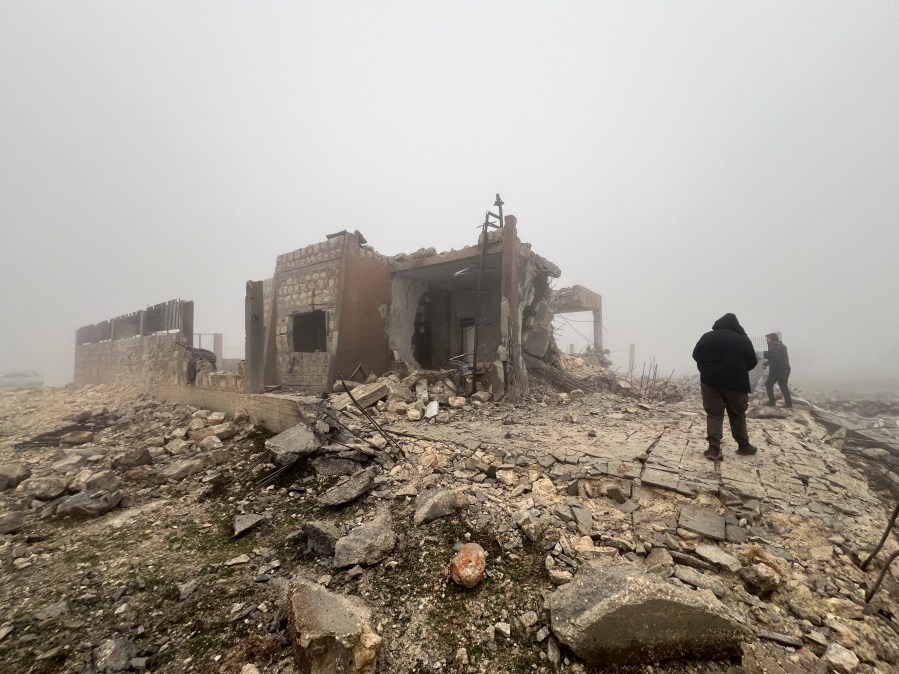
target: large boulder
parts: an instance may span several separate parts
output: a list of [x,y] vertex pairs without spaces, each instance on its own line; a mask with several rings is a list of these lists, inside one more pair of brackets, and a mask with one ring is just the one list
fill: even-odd
[[742,642],[748,637],[746,630],[729,616],[723,605],[702,593],[674,586],[638,566],[629,564],[611,564],[597,560],[582,566],[572,582],[556,590],[549,600],[551,627],[556,636],[583,660],[592,663],[649,663],[678,658],[719,659],[740,655]]
[[16,487],[20,483],[31,476],[30,468],[25,463],[11,462],[13,463],[0,464],[0,491]]
[[0,513],[0,535],[15,533],[21,530],[24,525],[24,513],[21,511],[9,511],[11,512]]
[[334,568],[340,568],[356,565],[371,565],[380,562],[390,554],[396,543],[396,537],[389,514],[384,514],[371,521],[357,527],[336,542],[333,562]]
[[371,625],[371,610],[361,598],[336,594],[313,582],[300,579],[292,582],[288,592],[288,613],[290,634],[300,671],[306,674],[375,674],[377,655],[383,641]]

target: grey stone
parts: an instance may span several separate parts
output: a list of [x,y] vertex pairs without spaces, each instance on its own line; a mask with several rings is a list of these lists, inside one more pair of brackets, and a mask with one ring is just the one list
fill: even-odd
[[677,491],[680,480],[679,473],[662,470],[654,467],[647,467],[640,476],[643,485],[657,487],[670,490]]
[[648,570],[653,573],[659,574],[666,577],[672,574],[674,567],[674,562],[671,555],[668,550],[662,547],[653,547],[645,559],[645,565]]
[[349,534],[336,541],[333,563],[335,568],[341,568],[358,564],[363,565],[370,565],[381,561],[389,555],[396,543],[396,535],[392,527],[392,522],[389,516],[385,514],[352,530]]
[[571,508],[572,514],[577,524],[579,533],[582,535],[588,535],[591,533],[593,524],[593,514],[585,508],[577,506],[572,506]]
[[127,670],[130,664],[130,659],[136,656],[136,649],[133,643],[127,640],[120,638],[104,640],[94,651],[94,660],[96,668],[100,672],[119,672]]
[[272,461],[277,465],[287,465],[294,462],[298,458],[308,456],[316,452],[320,446],[320,442],[310,428],[301,423],[265,441],[266,448],[272,453]]
[[64,478],[58,477],[37,477],[23,480],[16,488],[16,494],[24,495],[42,501],[50,501],[64,494],[67,488],[67,482]]
[[31,470],[25,463],[12,462],[10,463],[0,464],[0,491],[17,487],[23,481],[31,476]]
[[764,598],[783,585],[785,581],[783,577],[766,564],[762,564],[756,563],[742,568],[738,574],[743,582],[745,588],[749,593],[759,597]]
[[561,642],[569,646],[577,656],[590,663],[647,663],[676,658],[717,659],[740,655],[742,642],[749,636],[744,628],[732,620],[723,606],[714,604],[702,594],[676,587],[632,564],[609,565],[596,561],[581,567],[573,582],[556,590],[549,598],[552,630]]
[[89,431],[73,431],[60,436],[60,445],[81,445],[93,441],[94,437],[94,433]]
[[316,473],[320,477],[331,477],[351,475],[358,471],[360,467],[358,462],[348,459],[329,457],[320,457],[311,462]]
[[15,533],[21,530],[24,525],[24,513],[21,511],[12,511],[0,514],[0,535]]
[[120,456],[115,458],[112,463],[112,467],[120,469],[129,469],[144,465],[151,465],[153,462],[149,450],[145,447],[137,447],[128,450]]
[[416,507],[413,519],[415,526],[454,514],[457,507],[457,498],[455,493],[446,489],[431,489],[420,493],[416,500]]
[[181,454],[188,450],[192,444],[191,442],[183,439],[174,439],[165,445],[165,448],[168,453],[174,456]]
[[856,670],[860,663],[859,658],[851,651],[836,643],[831,643],[827,648],[821,658],[828,666],[831,671],[843,674],[850,674]]
[[242,514],[234,516],[233,527],[233,535],[235,538],[242,535],[261,522],[266,519],[263,515],[253,514]]
[[713,539],[722,541],[726,539],[725,530],[725,518],[722,516],[699,506],[686,506],[681,509],[678,525],[683,528]]
[[[382,399],[387,398],[390,393],[390,388],[383,380],[369,384],[365,384],[352,389],[352,396],[361,407],[365,408],[369,407]],[[331,407],[336,411],[342,411],[350,407],[355,408],[354,404],[348,393],[339,393],[331,398]]]
[[288,591],[289,632],[300,671],[321,674],[375,674],[378,654],[382,640],[371,625],[371,610],[361,598],[336,594],[329,591],[322,586],[307,580],[294,580]]
[[741,562],[735,557],[727,553],[717,546],[711,545],[697,545],[694,552],[703,559],[719,567],[734,573],[738,572],[742,567]]
[[307,548],[311,551],[317,554],[332,556],[334,553],[336,542],[340,536],[338,528],[331,523],[319,521],[312,521],[304,524],[303,530],[307,540]]
[[51,468],[55,471],[64,474],[74,470],[84,464],[86,461],[85,457],[77,454],[72,454],[52,464]]
[[68,610],[68,606],[66,601],[60,601],[42,607],[34,612],[34,617],[41,621],[51,620],[59,617],[65,614]]
[[204,467],[203,461],[199,459],[185,459],[173,463],[161,471],[161,477],[167,480],[178,481],[202,471]]
[[698,589],[706,589],[711,591],[719,598],[724,596],[725,592],[724,586],[720,581],[693,568],[679,565],[675,567],[674,576],[679,580],[689,585]]
[[375,470],[370,468],[359,472],[345,480],[339,483],[319,497],[319,503],[328,506],[337,506],[352,502],[366,493],[372,488],[375,475]]
[[103,490],[96,491],[83,491],[62,501],[56,508],[56,516],[61,517],[70,517],[76,519],[87,519],[97,517],[104,514],[118,506],[122,499],[122,494],[119,490],[110,492]]
[[110,470],[96,472],[85,481],[83,490],[88,492],[98,490],[115,491],[121,487],[121,480],[115,472]]
[[198,445],[199,449],[206,452],[220,449],[224,446],[220,438],[214,435],[210,435],[200,441]]

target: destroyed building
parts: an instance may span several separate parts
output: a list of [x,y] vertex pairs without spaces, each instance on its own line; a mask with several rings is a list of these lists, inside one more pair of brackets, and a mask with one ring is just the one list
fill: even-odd
[[[502,227],[486,232],[477,245],[438,254],[433,248],[389,257],[377,253],[358,231],[330,234],[326,240],[279,256],[272,280],[251,284],[250,294],[261,295],[263,321],[257,323],[255,337],[247,337],[257,351],[247,354],[249,368],[262,367],[261,385],[293,387],[312,393],[330,391],[340,379],[364,379],[367,375],[412,369],[469,371],[477,366],[479,383],[497,399],[515,398],[528,391],[527,359],[554,362],[557,352],[552,333],[553,295],[551,280],[560,277],[560,269],[518,238],[516,217],[506,216]],[[578,285],[559,294],[563,311],[594,311],[597,336],[601,330],[601,297]]]

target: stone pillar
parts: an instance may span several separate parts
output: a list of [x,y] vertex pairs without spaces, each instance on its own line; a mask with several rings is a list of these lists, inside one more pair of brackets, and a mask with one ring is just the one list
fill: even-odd
[[261,393],[263,389],[265,365],[265,338],[263,288],[263,281],[247,281],[246,286],[245,309],[245,363],[244,374],[248,393]]
[[146,335],[146,311],[141,309],[139,316],[139,336],[142,337]]
[[594,348],[601,352],[603,348],[602,321],[602,312],[601,308],[593,309],[594,335]]
[[[182,344],[188,347],[193,347],[194,329],[194,305],[193,301],[183,301],[181,304],[181,328],[179,337]],[[179,384],[183,385],[187,385],[187,361],[189,357],[189,352],[185,349],[177,347],[177,369],[178,367],[177,379]]]
[[216,357],[217,367],[218,369],[222,369],[223,355],[223,333],[213,333],[213,351]]
[[508,348],[511,367],[511,376],[506,378],[506,397],[510,402],[514,402],[529,391],[528,375],[521,348],[521,313],[519,290],[519,258],[517,228],[517,219],[512,215],[506,215],[502,235],[501,289],[503,305],[508,305]]

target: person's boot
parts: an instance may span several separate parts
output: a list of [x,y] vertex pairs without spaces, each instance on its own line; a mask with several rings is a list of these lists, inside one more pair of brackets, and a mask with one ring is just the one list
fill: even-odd
[[715,447],[710,445],[706,451],[702,455],[706,458],[715,461],[719,461],[723,460],[723,455],[721,451],[720,447]]
[[735,452],[739,455],[753,455],[757,453],[757,448],[750,444],[746,444],[738,448]]

